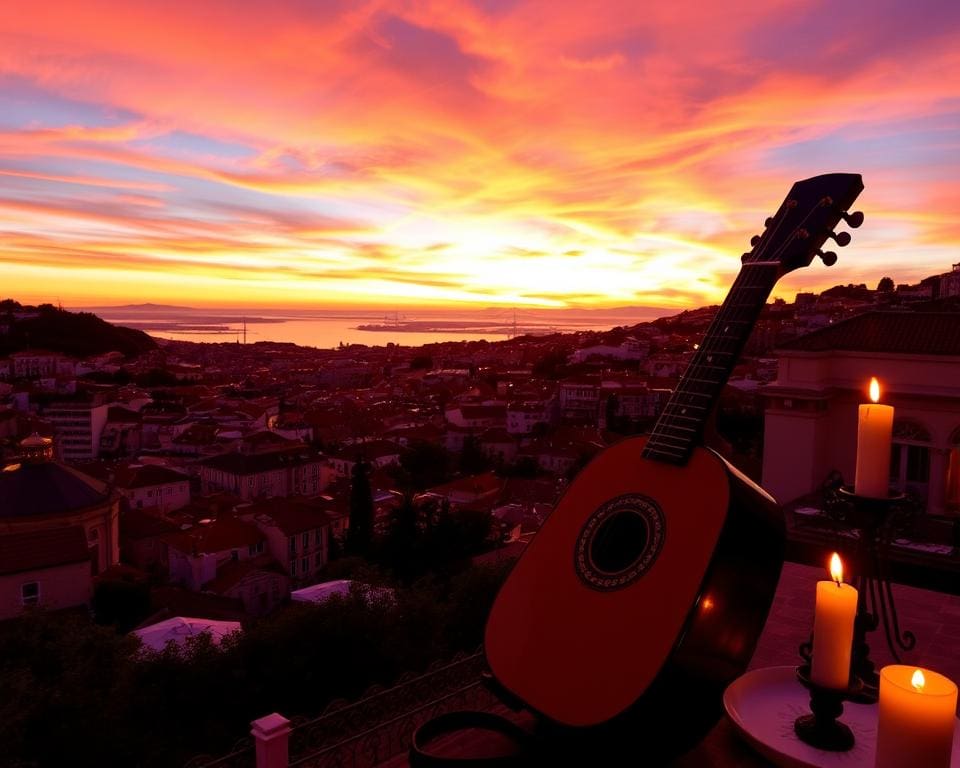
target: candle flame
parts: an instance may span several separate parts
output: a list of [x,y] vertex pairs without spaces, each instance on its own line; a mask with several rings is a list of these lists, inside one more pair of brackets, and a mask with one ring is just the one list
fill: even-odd
[[842,581],[843,571],[842,562],[839,557],[839,556],[836,552],[831,556],[830,569],[831,578],[839,585]]
[[920,669],[916,669],[913,674],[911,681],[912,686],[914,687],[917,692],[922,692],[924,688],[925,684],[925,677]]
[[876,377],[872,377],[870,383],[869,388],[869,392],[872,402],[877,403],[880,397],[880,392],[879,383]]

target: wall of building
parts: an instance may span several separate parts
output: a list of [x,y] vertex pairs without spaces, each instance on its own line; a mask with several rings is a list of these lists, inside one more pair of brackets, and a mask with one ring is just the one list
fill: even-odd
[[39,596],[37,607],[48,610],[54,610],[90,604],[92,597],[92,584],[90,562],[83,562],[0,576],[0,619],[7,619],[20,615],[24,609],[22,597],[22,584],[37,582],[39,586]]
[[185,477],[182,482],[171,483],[152,486],[128,489],[120,489],[121,494],[128,499],[132,508],[140,509],[159,508],[164,512],[174,511],[188,505],[191,501],[189,479]]
[[[875,375],[881,383],[881,401],[895,408],[895,444],[910,445],[925,453],[930,469],[925,479],[906,489],[926,499],[929,514],[955,513],[947,486],[950,457],[960,431],[960,360],[956,357],[835,352],[815,353],[791,352],[780,359],[777,380],[766,392],[763,486],[783,503],[819,489],[831,471],[838,471],[849,486],[855,481],[859,405],[869,401],[867,391],[870,378]],[[897,438],[897,427],[908,423],[918,425],[923,438]],[[898,480],[896,470],[890,484],[896,488]]]

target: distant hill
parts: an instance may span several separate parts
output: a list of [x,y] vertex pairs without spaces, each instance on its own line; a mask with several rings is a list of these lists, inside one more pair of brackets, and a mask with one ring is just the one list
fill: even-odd
[[143,331],[115,326],[90,313],[74,313],[58,309],[52,305],[28,306],[9,299],[0,302],[0,357],[21,350],[35,348],[50,350],[77,357],[84,357],[117,350],[127,356],[136,355],[156,348],[156,342]]
[[85,307],[84,310],[96,313],[121,313],[144,312],[158,313],[159,312],[191,312],[195,310],[189,307],[150,303],[144,303],[140,304],[133,304],[113,306]]

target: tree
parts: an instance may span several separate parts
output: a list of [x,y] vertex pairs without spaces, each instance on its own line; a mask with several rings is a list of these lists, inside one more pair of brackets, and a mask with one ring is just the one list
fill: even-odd
[[393,572],[398,580],[408,584],[421,575],[424,569],[424,559],[422,555],[421,511],[415,503],[412,494],[408,493],[404,495],[401,506],[393,513],[388,531],[378,548],[380,558]]
[[482,451],[478,441],[474,436],[470,435],[464,439],[463,447],[460,458],[460,470],[467,474],[473,474],[486,471],[490,466],[490,462],[488,458]]
[[443,446],[436,443],[422,442],[414,445],[400,457],[400,466],[407,472],[409,482],[412,488],[419,491],[429,487],[441,484],[448,480],[448,471],[449,455]]
[[620,403],[619,399],[615,393],[611,393],[608,397],[605,404],[605,418],[606,428],[611,431],[619,432],[620,418],[619,419]]
[[879,282],[877,287],[877,291],[882,292],[892,292],[895,287],[893,279],[891,277],[885,276]]
[[352,471],[350,503],[349,526],[347,538],[347,549],[350,554],[363,555],[369,552],[372,544],[374,511],[373,499],[369,479],[369,466],[363,458],[359,457]]

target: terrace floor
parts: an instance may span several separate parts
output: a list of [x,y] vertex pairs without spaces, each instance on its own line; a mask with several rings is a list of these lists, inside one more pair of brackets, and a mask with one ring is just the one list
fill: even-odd
[[[903,662],[934,669],[956,681],[960,678],[960,596],[894,584],[894,593],[902,629],[916,634],[917,644],[913,651],[902,656]],[[799,660],[798,646],[809,638],[813,623],[815,583],[827,577],[825,569],[787,562],[784,567],[769,617],[750,666],[754,668],[797,664]],[[675,768],[702,768],[707,765],[722,768],[765,768],[770,765],[743,742],[724,717],[697,748],[671,763]],[[470,756],[487,736],[478,730],[453,737],[445,746],[445,754]],[[871,656],[878,668],[894,661],[887,649],[880,630],[870,635]],[[408,764],[406,755],[399,755],[380,765],[386,768],[399,768]],[[512,717],[522,724],[529,722],[529,715],[516,715],[504,707],[495,707],[493,711]]]

